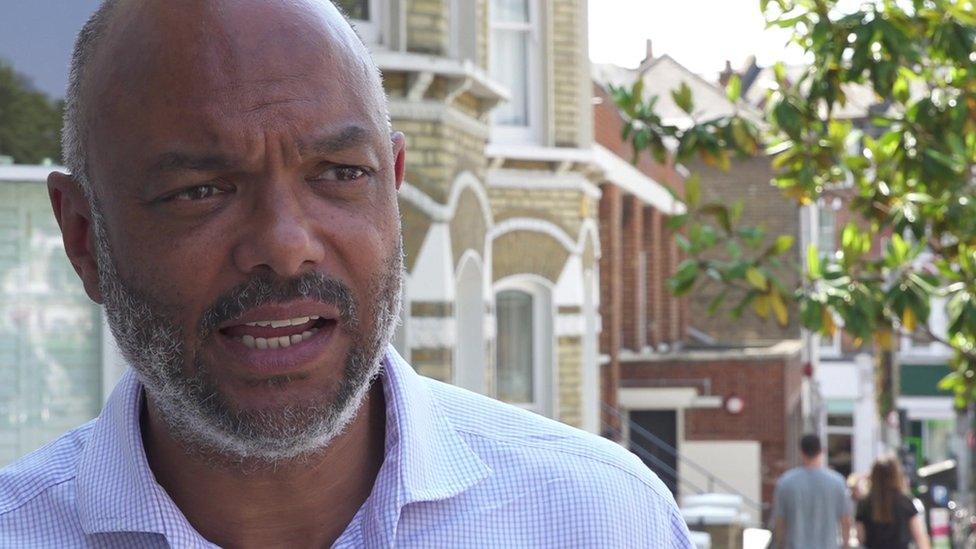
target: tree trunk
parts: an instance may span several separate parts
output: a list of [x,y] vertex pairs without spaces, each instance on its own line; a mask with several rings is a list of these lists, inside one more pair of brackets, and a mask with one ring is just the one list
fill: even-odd
[[897,424],[893,426],[890,420],[893,411],[897,418],[897,398],[900,391],[898,369],[893,352],[889,345],[876,345],[874,351],[876,383],[877,407],[882,427],[882,441],[889,450],[894,451],[900,447],[900,432]]

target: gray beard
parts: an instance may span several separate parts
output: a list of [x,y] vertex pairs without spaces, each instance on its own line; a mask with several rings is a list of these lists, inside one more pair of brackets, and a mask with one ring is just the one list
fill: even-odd
[[[290,281],[257,276],[223,295],[202,315],[198,331],[198,347],[194,350],[193,375],[187,375],[187,351],[184,335],[171,308],[122,280],[112,257],[105,224],[97,203],[92,203],[92,220],[100,288],[110,328],[120,349],[136,373],[171,434],[185,449],[211,460],[259,466],[300,459],[324,450],[353,420],[373,382],[381,372],[383,355],[392,337],[399,315],[403,274],[402,243],[369,286],[373,306],[365,310],[373,317],[373,330],[363,331],[353,293],[341,282],[318,273],[308,273]],[[203,342],[217,335],[215,327],[256,306],[299,298],[308,298],[335,305],[341,313],[337,329],[342,329],[353,340],[337,389],[314,400],[298,402],[270,410],[236,410],[216,385],[200,352]],[[269,386],[290,382],[285,376],[268,380]]]

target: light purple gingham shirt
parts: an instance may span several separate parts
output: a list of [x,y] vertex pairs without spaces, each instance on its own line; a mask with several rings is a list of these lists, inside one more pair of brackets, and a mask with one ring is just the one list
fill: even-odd
[[[371,494],[333,547],[618,547],[689,548],[687,529],[668,490],[636,457],[614,443],[468,391],[421,377],[391,349],[382,379],[387,405],[386,456]],[[131,370],[124,375],[99,417],[0,471],[0,547],[60,548],[65,547],[215,547],[198,533],[155,480],[147,462],[140,431],[141,385]]]

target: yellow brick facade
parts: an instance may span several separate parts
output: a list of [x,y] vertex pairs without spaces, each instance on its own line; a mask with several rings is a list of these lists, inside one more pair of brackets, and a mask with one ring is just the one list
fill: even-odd
[[[394,129],[405,133],[407,145],[405,186],[400,199],[408,277],[402,351],[421,373],[449,382],[461,381],[458,346],[469,326],[461,326],[459,301],[465,291],[458,280],[462,262],[468,261],[483,273],[483,298],[479,303],[484,323],[482,383],[475,389],[494,396],[496,389],[495,367],[494,298],[497,284],[524,278],[539,281],[553,300],[551,371],[546,373],[549,409],[541,411],[574,426],[584,425],[583,334],[578,332],[579,305],[555,302],[573,291],[557,290],[559,283],[570,287],[581,276],[569,270],[594,270],[599,248],[595,236],[598,194],[580,187],[589,169],[585,161],[560,161],[560,150],[587,150],[590,111],[583,88],[589,73],[585,52],[585,0],[538,0],[543,54],[544,127],[542,142],[532,146],[542,151],[538,157],[493,155],[491,136],[490,111],[506,91],[489,78],[491,66],[490,0],[477,0],[469,13],[477,14],[474,63],[462,70],[460,60],[452,60],[452,0],[390,0],[389,12],[401,10],[400,52],[381,63]],[[490,183],[499,172],[505,172],[508,183],[496,185]],[[530,184],[541,177],[548,182],[543,186]],[[522,185],[518,174],[525,174],[526,184]]]

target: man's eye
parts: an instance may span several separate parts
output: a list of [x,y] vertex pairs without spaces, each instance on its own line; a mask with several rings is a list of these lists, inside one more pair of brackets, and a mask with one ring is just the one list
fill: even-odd
[[310,179],[316,181],[341,181],[345,182],[354,181],[370,175],[370,173],[367,169],[354,166],[331,166],[319,172]]
[[188,188],[169,196],[169,200],[184,201],[195,201],[207,199],[219,195],[229,192],[216,186],[207,184],[209,185],[200,185]]

